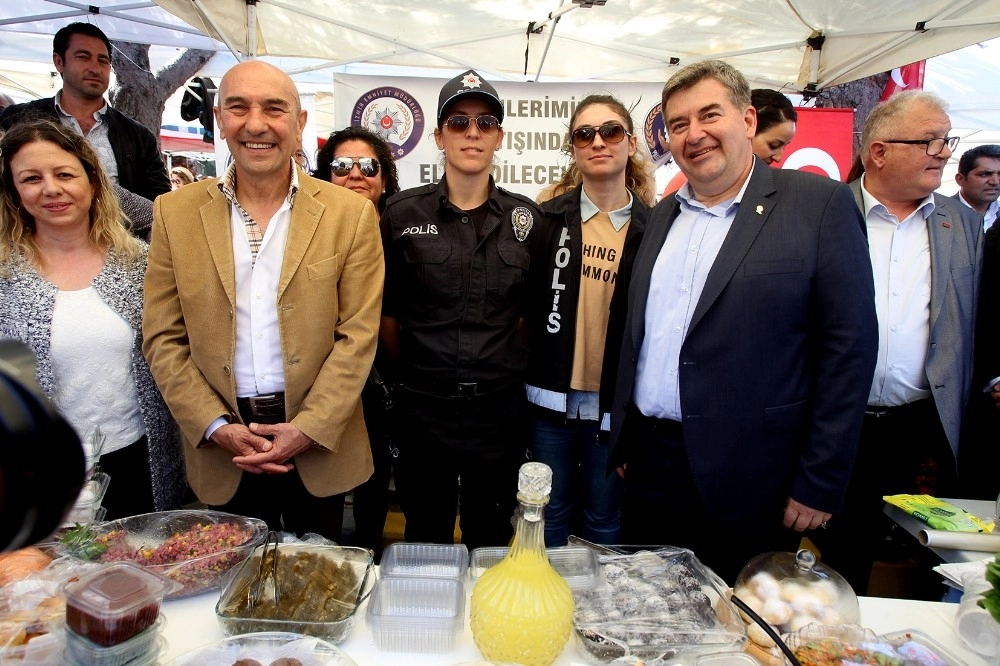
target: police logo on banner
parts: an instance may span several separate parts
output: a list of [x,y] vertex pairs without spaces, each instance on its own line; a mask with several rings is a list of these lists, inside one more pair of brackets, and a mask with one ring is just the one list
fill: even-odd
[[414,149],[422,137],[425,123],[423,110],[416,98],[400,88],[386,86],[371,90],[363,94],[355,103],[352,113],[352,125],[363,127],[382,137],[389,145],[395,159],[402,158]]
[[533,215],[530,210],[522,206],[520,206],[513,209],[511,213],[511,221],[514,234],[519,243],[525,241],[534,223]]
[[661,111],[661,104],[657,103],[647,112],[644,123],[644,137],[654,164],[659,166],[666,163],[670,158],[670,154],[665,123]]

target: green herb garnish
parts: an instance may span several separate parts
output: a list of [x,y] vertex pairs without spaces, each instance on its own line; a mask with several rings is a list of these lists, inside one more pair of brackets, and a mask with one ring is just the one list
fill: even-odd
[[101,556],[107,549],[107,545],[96,540],[100,534],[88,526],[75,523],[73,528],[66,531],[59,541],[69,554],[80,559],[91,561]]

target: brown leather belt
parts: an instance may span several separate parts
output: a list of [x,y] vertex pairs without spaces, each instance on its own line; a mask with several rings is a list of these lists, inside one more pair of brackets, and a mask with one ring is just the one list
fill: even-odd
[[277,417],[282,420],[285,418],[285,394],[282,392],[273,394],[247,397],[243,398],[237,398],[237,405],[241,412],[247,412],[254,417],[271,418]]

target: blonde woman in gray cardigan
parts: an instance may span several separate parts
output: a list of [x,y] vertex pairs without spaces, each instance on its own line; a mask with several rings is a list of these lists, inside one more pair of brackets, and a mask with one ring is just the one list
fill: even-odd
[[156,388],[141,350],[142,292],[147,246],[129,234],[125,218],[94,151],[83,137],[57,123],[41,120],[17,125],[0,138],[2,181],[0,193],[0,337],[17,339],[28,345],[38,358],[38,383],[83,438],[99,427],[105,438],[101,466],[112,478],[104,502],[108,519],[176,507],[183,492],[182,456],[171,417]]

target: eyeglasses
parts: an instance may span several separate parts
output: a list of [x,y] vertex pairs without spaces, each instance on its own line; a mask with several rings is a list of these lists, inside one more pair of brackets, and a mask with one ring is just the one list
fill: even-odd
[[467,115],[452,115],[445,120],[445,125],[452,131],[456,133],[465,132],[469,127],[471,122],[474,120],[480,132],[484,134],[492,134],[498,131],[500,127],[500,120],[494,116],[490,115],[469,116]]
[[953,137],[913,140],[884,140],[883,143],[889,143],[913,145],[924,145],[927,156],[937,156],[943,151],[946,145],[950,151],[954,151],[960,143],[960,137],[952,136]]
[[333,174],[339,177],[347,177],[350,173],[356,163],[362,175],[366,177],[373,177],[379,173],[380,165],[376,158],[364,157],[336,157],[331,164]]
[[606,122],[598,127],[590,126],[581,126],[574,130],[571,135],[573,145],[577,148],[584,148],[592,144],[598,132],[605,143],[616,144],[622,142],[626,136],[632,136],[620,123],[614,122]]

